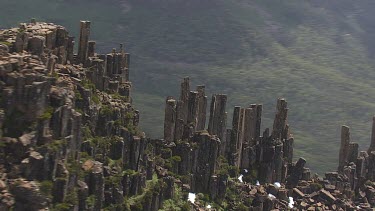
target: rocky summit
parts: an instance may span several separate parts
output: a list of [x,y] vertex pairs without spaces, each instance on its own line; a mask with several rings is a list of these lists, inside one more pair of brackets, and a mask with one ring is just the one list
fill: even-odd
[[359,145],[351,141],[349,126],[342,126],[338,168],[321,176],[312,173],[306,166],[307,161],[303,158],[294,158],[294,139],[288,121],[289,110],[286,99],[277,99],[275,118],[272,129],[262,129],[262,104],[254,104],[235,107],[231,116],[226,112],[227,94],[213,94],[209,104],[204,85],[198,86],[192,92],[189,78],[184,78],[181,84],[180,96],[176,99],[170,96],[166,98],[164,120],[164,139],[154,139],[147,137],[138,127],[141,113],[133,107],[131,93],[132,84],[129,80],[130,55],[123,45],[107,54],[100,54],[95,51],[96,43],[90,40],[91,22],[81,21],[78,43],[76,48],[75,40],[63,26],[32,20],[15,28],[0,30],[0,138],[0,210],[30,211],[39,210],[145,210],[265,210],[372,210],[375,204],[375,118],[372,132],[371,145],[368,151],[359,152]]

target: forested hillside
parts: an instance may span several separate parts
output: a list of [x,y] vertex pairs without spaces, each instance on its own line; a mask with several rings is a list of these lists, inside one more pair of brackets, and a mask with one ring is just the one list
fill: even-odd
[[214,93],[228,93],[230,108],[236,105],[246,106],[251,103],[264,103],[265,118],[264,127],[272,125],[276,97],[285,97],[289,103],[289,119],[296,141],[297,155],[305,157],[313,170],[321,172],[336,168],[340,136],[339,131],[341,124],[348,124],[352,129],[352,136],[363,148],[367,148],[370,142],[371,117],[375,114],[374,58],[375,48],[375,29],[374,16],[375,2],[370,0],[355,1],[351,0],[312,0],[308,1],[292,0],[287,1],[273,0],[122,0],[40,0],[28,1],[0,0],[0,28],[6,28],[34,17],[39,20],[65,25],[76,35],[78,30],[77,20],[93,20],[93,39],[98,40],[99,51],[109,50],[110,46],[115,46],[119,43],[124,43],[128,51],[132,53],[131,70],[132,80],[135,84],[133,96],[136,107],[140,109],[143,128],[151,137],[161,137],[163,128],[164,96],[177,94],[178,83],[183,76],[190,76],[194,82],[204,84]]

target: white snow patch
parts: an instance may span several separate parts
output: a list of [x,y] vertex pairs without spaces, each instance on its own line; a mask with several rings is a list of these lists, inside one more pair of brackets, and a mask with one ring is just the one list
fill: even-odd
[[294,206],[294,201],[293,197],[289,197],[289,201],[288,206],[289,208],[293,208]]
[[256,186],[260,186],[260,183],[257,179],[256,184]]
[[243,182],[243,178],[242,180],[243,176],[242,173],[238,178],[238,179],[242,184]]
[[248,170],[246,169],[244,169],[245,173],[248,173]]
[[278,182],[275,182],[274,185],[278,188],[282,187],[280,186],[282,185]]
[[272,194],[268,194],[268,197],[271,199],[276,199],[276,197]]
[[188,196],[188,201],[189,201],[194,204],[195,203],[196,195],[195,193],[189,193]]
[[211,205],[207,205],[206,208],[211,209],[213,207]]

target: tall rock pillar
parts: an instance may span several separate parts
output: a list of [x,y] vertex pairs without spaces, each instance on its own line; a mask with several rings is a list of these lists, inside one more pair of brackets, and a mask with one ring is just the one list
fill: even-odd
[[182,103],[181,107],[179,111],[180,112],[181,112],[180,116],[184,122],[185,123],[187,122],[188,114],[188,108],[190,89],[190,81],[188,77],[187,77],[185,78],[184,78],[182,83],[181,84],[180,100]]
[[371,142],[370,146],[368,150],[368,152],[370,155],[371,151],[375,151],[375,117],[374,115],[373,120],[372,129]]
[[239,136],[241,129],[242,124],[241,123],[241,107],[237,106],[234,109],[233,115],[232,128],[230,141],[230,145],[229,164],[231,165],[238,166],[239,163],[238,163],[240,155],[238,148],[239,148]]
[[77,63],[80,63],[85,64],[88,57],[88,45],[90,34],[90,28],[91,22],[89,21],[81,21],[80,24],[80,34],[78,50],[78,58]]
[[217,135],[222,143],[226,143],[226,134],[225,136],[226,128],[226,116],[227,116],[226,112],[226,108],[227,96],[223,94],[214,94],[212,97],[210,112],[209,122],[208,129],[209,134],[213,135]]
[[165,112],[164,129],[164,139],[169,143],[173,141],[174,141],[175,128],[176,120],[176,102],[174,99],[168,98],[166,102]]
[[197,86],[198,98],[198,113],[196,129],[197,131],[204,130],[205,128],[206,117],[207,101],[207,96],[205,96],[205,86]]
[[347,126],[343,125],[341,129],[341,142],[339,154],[339,166],[338,168],[340,172],[344,169],[343,168],[347,163],[347,157],[349,152],[350,136],[350,128]]
[[288,137],[283,137],[286,126],[287,118],[287,111],[288,113],[287,102],[285,101],[286,100],[282,98],[277,100],[277,110],[275,118],[273,127],[272,136],[274,139],[278,139],[283,140],[281,139],[285,139]]

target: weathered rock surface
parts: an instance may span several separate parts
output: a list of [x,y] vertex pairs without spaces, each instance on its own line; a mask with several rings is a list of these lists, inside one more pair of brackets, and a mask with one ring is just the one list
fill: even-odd
[[[251,104],[244,107],[236,106],[230,118],[227,112],[227,94],[212,94],[208,117],[206,116],[208,102],[204,85],[197,86],[196,90],[190,90],[190,78],[183,79],[179,98],[167,97],[164,118],[164,139],[149,139],[139,130],[140,112],[133,107],[131,95],[132,84],[129,80],[130,53],[125,52],[123,45],[107,54],[100,54],[95,51],[96,43],[90,40],[91,25],[90,21],[81,21],[77,55],[74,51],[75,40],[64,27],[33,20],[16,28],[0,30],[0,86],[1,90],[0,113],[0,210],[158,210],[162,208],[173,210],[177,207],[190,210],[369,210],[375,206],[375,118],[369,150],[360,152],[358,144],[351,142],[349,127],[343,125],[337,171],[325,173],[324,178],[312,174],[306,166],[306,159],[300,158],[294,163],[294,139],[288,123],[289,110],[285,98],[278,99],[272,129],[261,129],[263,105]],[[196,193],[196,200],[188,199],[189,194]],[[213,201],[216,207],[208,208]]]

